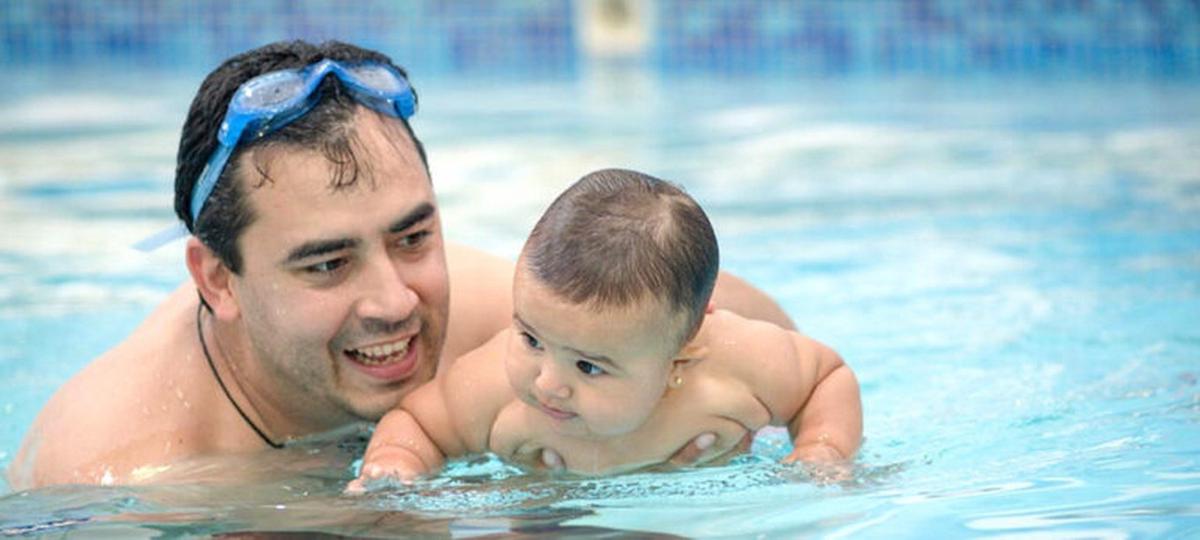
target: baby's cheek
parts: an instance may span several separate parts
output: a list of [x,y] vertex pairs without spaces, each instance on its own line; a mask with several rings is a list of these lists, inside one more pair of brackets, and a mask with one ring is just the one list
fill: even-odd
[[511,355],[505,359],[505,369],[508,380],[513,390],[519,393],[524,391],[526,385],[524,371],[522,368],[520,358],[513,355]]

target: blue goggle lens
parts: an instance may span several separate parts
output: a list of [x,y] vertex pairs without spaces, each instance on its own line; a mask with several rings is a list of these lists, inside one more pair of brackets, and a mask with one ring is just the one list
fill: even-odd
[[385,94],[391,94],[399,92],[403,90],[405,85],[389,70],[382,66],[368,66],[351,67],[348,71],[359,84],[366,89],[370,89]]
[[301,96],[306,85],[306,81],[296,71],[288,71],[265,74],[242,85],[236,93],[230,105],[230,109],[245,112],[276,109]]

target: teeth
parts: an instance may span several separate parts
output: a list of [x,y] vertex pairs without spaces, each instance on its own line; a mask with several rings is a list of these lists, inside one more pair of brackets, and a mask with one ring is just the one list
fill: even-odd
[[396,355],[403,356],[407,351],[410,340],[404,340],[402,341],[351,350],[351,352],[358,356],[363,363],[370,364],[378,364],[382,363],[389,358]]

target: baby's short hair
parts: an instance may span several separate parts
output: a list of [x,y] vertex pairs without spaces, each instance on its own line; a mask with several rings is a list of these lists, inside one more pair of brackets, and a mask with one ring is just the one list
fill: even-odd
[[589,305],[597,309],[628,306],[648,296],[664,303],[671,312],[685,314],[687,323],[679,339],[681,344],[691,337],[701,321],[714,287],[719,267],[719,252],[714,231],[705,213],[696,202],[675,184],[638,172],[619,169],[605,169],[588,174],[564,191],[550,206],[536,224],[524,248],[525,263],[535,277],[557,295],[573,303]]

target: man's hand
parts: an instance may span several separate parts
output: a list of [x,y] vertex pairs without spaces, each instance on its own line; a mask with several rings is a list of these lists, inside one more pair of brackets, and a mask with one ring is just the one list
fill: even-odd
[[668,459],[667,466],[678,467],[704,465],[718,465],[726,463],[736,456],[749,451],[755,435],[748,430],[744,437],[732,446],[726,448],[716,447],[717,436],[713,433],[709,432],[702,433]]
[[[753,441],[753,433],[747,432],[744,437],[731,447],[725,448],[713,447],[718,438],[712,432],[705,432],[695,438],[660,465],[651,466],[647,470],[661,470],[700,465],[718,465],[726,463],[734,457],[749,450]],[[554,450],[547,448],[542,450],[541,464],[546,470],[559,471],[564,468],[563,460]]]

